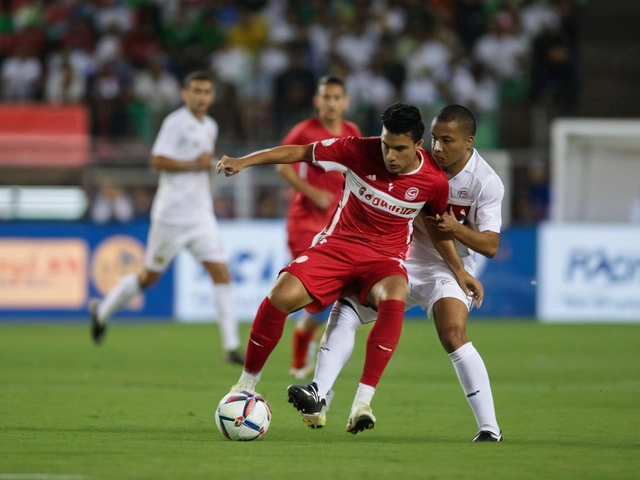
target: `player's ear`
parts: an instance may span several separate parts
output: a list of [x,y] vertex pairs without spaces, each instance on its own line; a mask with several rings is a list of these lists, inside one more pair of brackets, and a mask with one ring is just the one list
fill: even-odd
[[475,140],[475,137],[472,135],[467,138],[467,148],[469,149],[473,148],[473,144]]
[[316,110],[319,110],[320,108],[320,103],[321,97],[319,93],[317,91],[314,95],[313,100],[314,106]]
[[416,149],[421,148],[424,142],[424,139],[420,139],[416,144]]
[[181,91],[181,98],[184,103],[188,102],[187,101],[187,90],[184,88],[182,88]]

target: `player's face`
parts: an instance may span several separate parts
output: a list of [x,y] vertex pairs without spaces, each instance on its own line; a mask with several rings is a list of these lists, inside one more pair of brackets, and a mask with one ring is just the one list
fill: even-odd
[[343,86],[335,84],[326,84],[319,87],[314,100],[315,107],[317,108],[319,116],[323,121],[333,121],[341,118],[345,110],[348,106],[348,98]]
[[420,159],[416,151],[424,144],[422,139],[415,144],[410,134],[395,134],[388,132],[383,126],[381,137],[382,152],[386,168],[391,174],[399,174],[411,172],[419,166]]
[[204,115],[208,110],[214,99],[214,88],[212,82],[205,80],[192,80],[182,91],[182,98],[188,108],[197,115]]
[[439,165],[446,171],[454,167],[456,164],[469,158],[473,145],[474,137],[465,134],[460,128],[458,123],[454,122],[443,123],[434,119],[431,126],[431,152]]

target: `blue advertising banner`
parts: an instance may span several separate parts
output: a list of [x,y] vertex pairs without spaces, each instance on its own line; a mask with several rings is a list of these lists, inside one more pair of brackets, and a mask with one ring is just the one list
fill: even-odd
[[[483,284],[485,292],[485,297],[481,308],[470,313],[470,319],[477,317],[534,317],[536,312],[536,231],[535,227],[521,227],[507,230],[501,233],[498,252],[492,260],[476,254],[476,274]],[[424,317],[425,313],[417,306],[406,313],[410,317]]]
[[[0,320],[10,320],[18,318],[86,318],[88,301],[94,296],[102,297],[114,286],[123,275],[139,272],[143,263],[144,249],[149,225],[147,221],[125,224],[113,224],[98,226],[88,222],[16,221],[0,223]],[[129,306],[117,315],[127,317],[139,317],[168,318],[172,316],[173,298],[173,273],[170,267],[158,284],[133,300]]]

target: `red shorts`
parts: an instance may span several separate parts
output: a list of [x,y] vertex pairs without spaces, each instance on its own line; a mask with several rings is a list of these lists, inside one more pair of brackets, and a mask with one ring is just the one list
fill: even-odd
[[408,281],[407,272],[401,260],[382,255],[372,248],[335,239],[329,237],[326,242],[317,245],[308,249],[294,259],[290,265],[281,270],[297,277],[303,284],[314,301],[305,308],[310,312],[316,313],[324,310],[340,298],[355,293],[363,305],[367,305],[366,297],[370,289],[379,281],[392,275],[401,275]]
[[296,232],[293,234],[289,231],[288,238],[288,246],[291,254],[291,258],[295,259],[312,246],[313,241],[318,232],[306,231],[302,231],[300,232]]

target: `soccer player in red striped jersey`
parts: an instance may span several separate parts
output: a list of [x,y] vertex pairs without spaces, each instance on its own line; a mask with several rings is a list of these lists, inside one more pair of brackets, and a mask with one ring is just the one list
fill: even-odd
[[[448,182],[445,174],[432,157],[422,149],[424,126],[418,108],[405,103],[396,103],[386,109],[382,116],[383,129],[379,137],[358,138],[354,137],[336,138],[301,146],[282,146],[254,153],[241,158],[223,157],[216,166],[217,171],[233,176],[249,166],[280,163],[312,162],[326,170],[337,170],[345,173],[345,187],[338,207],[331,221],[319,236],[315,245],[305,251],[281,271],[271,291],[260,306],[252,326],[242,375],[230,391],[254,392],[267,359],[281,338],[287,315],[304,307],[311,312],[323,311],[337,299],[354,292],[363,304],[377,308],[378,318],[368,337],[363,371],[346,430],[353,433],[372,428],[375,422],[370,403],[380,378],[396,348],[401,334],[408,283],[404,263],[412,238],[413,219],[422,211],[432,215],[445,215],[448,198]],[[449,237],[435,235],[433,244],[452,258],[456,255],[455,244]],[[478,295],[481,290],[478,281],[467,273],[461,281],[469,295]],[[326,408],[326,399],[322,392],[313,392],[316,401],[313,407],[320,415]]]
[[[329,222],[338,204],[344,185],[344,175],[339,171],[326,172],[321,167],[305,162],[301,162],[292,165],[284,164],[277,166],[278,171],[285,181],[296,190],[287,215],[287,228],[288,244],[293,260],[305,250],[311,246],[314,238]],[[357,125],[343,119],[342,115],[348,106],[348,99],[343,81],[336,76],[324,76],[319,81],[314,103],[319,115],[295,125],[283,140],[282,145],[304,145],[325,139],[351,136],[360,137],[361,133]],[[293,335],[291,374],[295,379],[303,379],[313,372],[315,354],[309,357],[310,346],[320,324],[328,319],[330,307],[324,311],[314,314],[305,311],[297,323]]]

